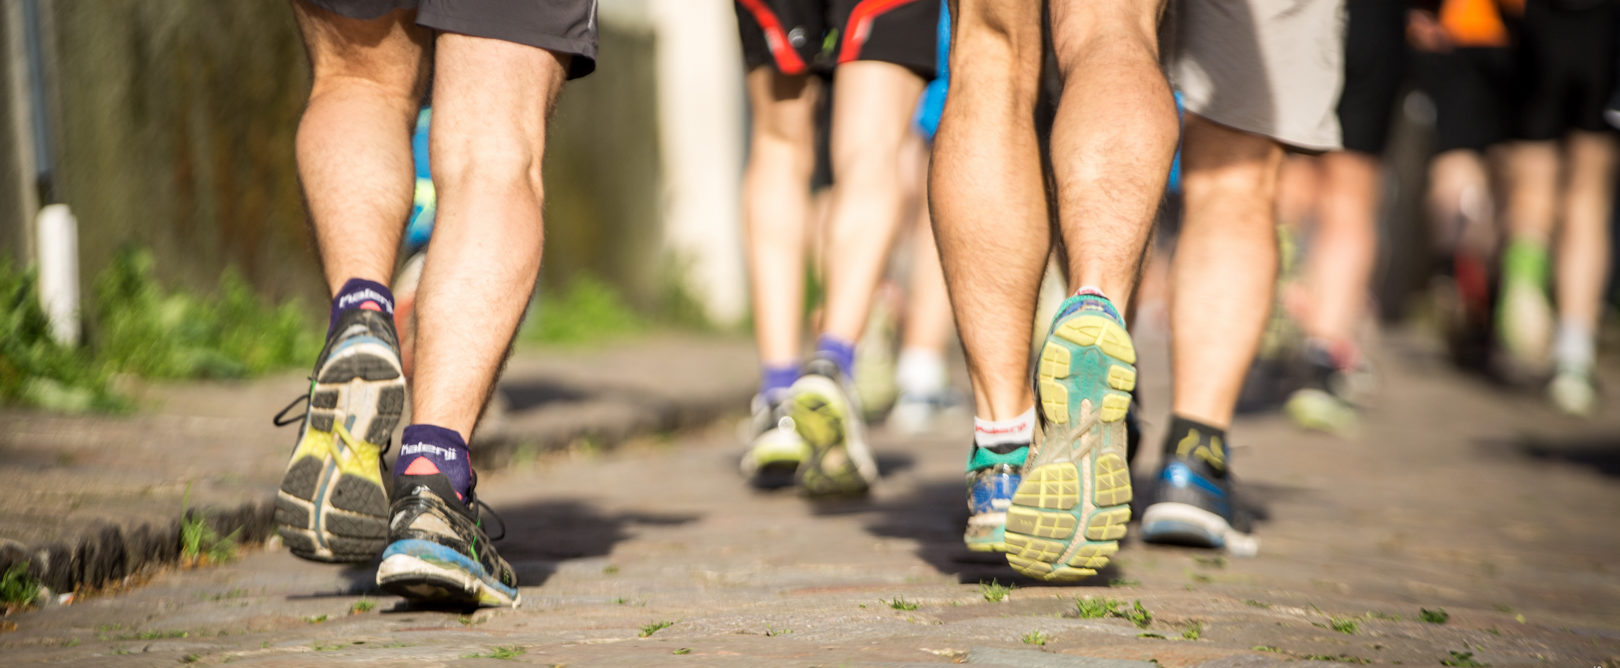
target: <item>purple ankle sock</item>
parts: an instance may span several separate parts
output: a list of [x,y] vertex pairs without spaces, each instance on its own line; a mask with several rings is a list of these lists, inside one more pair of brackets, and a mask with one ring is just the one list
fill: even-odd
[[849,378],[853,377],[853,367],[855,355],[855,344],[829,335],[823,335],[817,340],[816,356],[834,361],[844,376]]
[[443,474],[464,503],[471,484],[470,451],[462,436],[456,431],[429,424],[414,424],[406,427],[401,440],[402,444],[395,468],[397,485],[400,479],[416,475],[428,475]]
[[376,282],[363,279],[351,278],[343,285],[334,298],[331,306],[329,322],[329,334],[335,327],[339,315],[344,311],[355,308],[379,311],[392,317],[394,310],[394,296],[388,287]]
[[785,394],[798,378],[800,374],[800,365],[796,362],[780,365],[762,364],[760,394],[768,398]]

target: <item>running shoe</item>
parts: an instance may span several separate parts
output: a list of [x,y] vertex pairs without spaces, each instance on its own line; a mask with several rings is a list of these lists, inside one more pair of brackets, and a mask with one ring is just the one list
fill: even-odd
[[1130,516],[1131,483],[1127,459],[1128,451],[1126,421],[1136,380],[1134,345],[1116,308],[1102,295],[1084,294],[1069,298],[1061,306],[1043,346],[1036,375],[1038,407],[1044,430],[1044,441],[1036,447],[1008,510],[1005,540],[1010,566],[1027,576],[1050,581],[1075,581],[1095,574],[1117,550]]
[[971,551],[1006,552],[1005,531],[1008,510],[1020,481],[1030,448],[1028,443],[996,445],[987,448],[974,444],[967,465],[966,479],[970,514],[963,540]]
[[1561,363],[1548,388],[1549,398],[1557,409],[1568,415],[1582,417],[1590,416],[1596,404],[1598,395],[1591,368]]
[[801,490],[809,496],[840,496],[865,494],[878,477],[877,466],[865,441],[862,414],[849,379],[845,378],[834,361],[817,358],[807,364],[803,376],[792,385],[788,413],[797,432],[809,448],[808,456],[796,470],[796,480]]
[[388,493],[381,474],[381,458],[404,409],[406,392],[394,326],[388,314],[359,307],[342,312],[318,359],[307,400],[308,409],[277,496],[275,518],[282,541],[295,556],[322,562],[361,562],[373,560],[383,548],[387,537]]
[[484,529],[475,507],[480,505],[471,489],[463,502],[442,472],[401,475],[397,480],[388,533],[389,542],[377,571],[377,584],[385,590],[413,601],[453,607],[480,607],[517,606],[520,600],[516,576],[509,564],[499,556]]
[[1332,352],[1315,342],[1306,344],[1302,360],[1306,376],[1304,386],[1291,395],[1285,407],[1290,417],[1300,428],[1349,437],[1355,434],[1359,426],[1358,390],[1356,386],[1361,383],[1358,370],[1341,367]]
[[810,449],[803,438],[797,433],[793,419],[788,413],[789,403],[785,400],[770,401],[765,395],[755,395],[752,405],[751,417],[746,426],[745,439],[749,446],[740,463],[741,473],[757,488],[774,489],[793,485],[798,467],[809,457]]
[[1214,548],[1224,547],[1232,528],[1233,510],[1228,453],[1221,434],[1180,418],[1173,418],[1167,437],[1165,459],[1150,503],[1143,514],[1141,528],[1143,541]]

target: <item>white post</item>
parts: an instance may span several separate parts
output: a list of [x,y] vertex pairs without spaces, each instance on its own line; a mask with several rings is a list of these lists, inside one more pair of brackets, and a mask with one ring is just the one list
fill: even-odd
[[658,125],[665,201],[665,238],[677,261],[686,262],[685,286],[705,305],[709,319],[721,324],[737,324],[746,312],[747,294],[740,228],[740,179],[743,158],[741,56],[732,2],[682,0],[649,0],[649,13],[656,31]]
[[50,204],[39,210],[37,225],[39,272],[39,293],[42,307],[50,322],[53,339],[65,346],[76,346],[79,339],[79,300],[77,222],[66,204]]

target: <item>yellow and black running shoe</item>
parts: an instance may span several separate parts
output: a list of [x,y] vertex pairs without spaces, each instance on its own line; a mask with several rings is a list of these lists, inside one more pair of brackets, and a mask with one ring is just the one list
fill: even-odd
[[324,562],[365,562],[376,558],[387,542],[388,492],[381,473],[381,458],[405,407],[406,391],[392,318],[385,313],[361,308],[343,311],[319,357],[308,397],[308,409],[277,496],[275,518],[282,541],[297,557]]

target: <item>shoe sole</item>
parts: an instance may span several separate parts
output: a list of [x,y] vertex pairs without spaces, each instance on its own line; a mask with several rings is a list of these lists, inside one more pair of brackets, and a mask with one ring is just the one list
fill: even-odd
[[796,482],[796,474],[800,466],[809,456],[809,448],[796,433],[774,429],[757,439],[741,463],[741,470],[751,486],[760,489],[777,489],[793,486]]
[[412,601],[447,607],[517,607],[521,600],[518,590],[501,584],[489,577],[482,565],[444,546],[426,540],[406,539],[388,545],[378,569],[376,583],[384,590]]
[[283,543],[297,557],[320,562],[367,562],[375,558],[387,544],[389,497],[380,472],[382,444],[387,443],[403,412],[406,390],[400,365],[391,348],[381,340],[361,337],[335,350],[317,374],[303,436],[295,449],[278,492],[275,517]]
[[976,519],[986,524],[995,523],[1000,523],[984,537],[974,537],[970,528],[970,533],[964,535],[964,543],[969,551],[993,553],[1006,553],[1008,549],[1005,540],[1005,513],[992,513],[970,519],[970,526]]
[[1009,565],[1022,574],[1045,581],[1072,582],[1094,575],[1116,551],[1130,517],[1131,484],[1127,458],[1128,447],[1125,420],[1136,379],[1134,347],[1126,330],[1109,317],[1082,312],[1058,325],[1043,346],[1037,376],[1039,398],[1046,423],[1046,440],[1034,457],[1014,495],[1008,515],[1005,539]]
[[868,493],[876,477],[875,467],[860,432],[860,425],[853,420],[851,407],[835,380],[817,376],[806,376],[795,383],[789,410],[797,432],[809,447],[809,455],[797,469],[795,479],[802,492],[810,496],[854,496]]
[[1189,504],[1174,502],[1160,502],[1150,506],[1144,511],[1142,521],[1142,537],[1144,541],[1159,544],[1171,544],[1209,548],[1223,548],[1226,543],[1226,537],[1232,530],[1228,522],[1215,513]]

